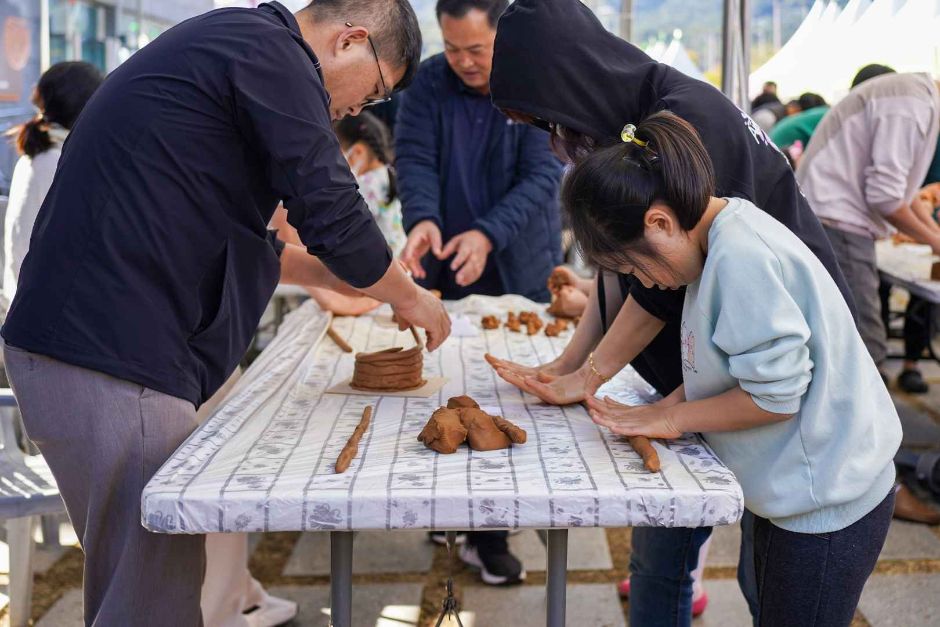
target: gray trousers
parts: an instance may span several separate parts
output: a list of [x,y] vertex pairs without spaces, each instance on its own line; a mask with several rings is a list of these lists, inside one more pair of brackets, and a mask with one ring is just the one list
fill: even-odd
[[870,238],[823,226],[830,241],[849,288],[855,300],[858,312],[858,330],[874,362],[880,369],[887,357],[887,336],[881,313],[881,301],[879,293],[880,278],[876,263],[875,241]]
[[20,407],[27,434],[38,447],[52,470],[85,555],[84,578],[84,619],[87,626],[194,627],[201,626],[200,593],[205,567],[204,536],[150,534],[141,525],[140,495],[145,484],[197,425],[194,406],[189,402],[91,370],[81,368],[4,344],[4,357],[9,378]]

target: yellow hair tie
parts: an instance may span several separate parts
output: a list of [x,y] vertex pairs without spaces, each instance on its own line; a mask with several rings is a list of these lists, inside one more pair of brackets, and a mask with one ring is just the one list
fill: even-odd
[[621,138],[624,143],[634,143],[641,147],[646,147],[649,143],[646,141],[640,140],[635,137],[636,126],[632,124],[626,124],[621,131]]

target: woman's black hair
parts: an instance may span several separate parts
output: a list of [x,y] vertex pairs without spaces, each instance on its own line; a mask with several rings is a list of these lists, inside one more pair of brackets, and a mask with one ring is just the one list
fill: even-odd
[[397,197],[397,177],[394,167],[394,153],[390,134],[385,124],[376,116],[368,112],[362,112],[359,116],[346,117],[334,123],[334,131],[342,146],[348,148],[360,142],[364,143],[378,160],[388,168],[389,178],[389,192],[386,202],[391,204]]
[[698,224],[714,192],[715,178],[712,162],[697,132],[688,122],[666,110],[647,117],[636,127],[635,138],[648,143],[644,147],[632,142],[621,142],[612,146],[597,149],[583,157],[565,180],[562,190],[562,202],[567,212],[574,234],[585,257],[609,270],[626,265],[643,269],[643,262],[637,257],[650,258],[656,254],[644,238],[644,218],[651,205],[658,201],[671,208],[683,230],[689,231]]
[[63,62],[51,66],[40,78],[33,96],[33,104],[42,111],[31,120],[12,129],[8,134],[14,137],[18,152],[31,158],[48,150],[54,144],[48,133],[50,125],[57,124],[67,129],[71,129],[87,102],[103,80],[102,74],[91,64],[84,62]]

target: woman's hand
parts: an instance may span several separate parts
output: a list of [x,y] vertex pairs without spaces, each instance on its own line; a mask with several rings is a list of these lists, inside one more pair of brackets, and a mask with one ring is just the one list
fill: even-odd
[[606,396],[603,400],[589,395],[586,400],[590,416],[595,423],[609,429],[614,433],[626,436],[644,436],[650,438],[673,439],[682,436],[682,431],[676,428],[672,421],[670,408],[659,405],[628,406],[615,401]]
[[568,367],[561,356],[549,363],[533,367],[520,364],[510,361],[497,358],[487,353],[484,356],[487,362],[496,370],[503,369],[517,374],[524,377],[537,377],[539,374],[557,376],[569,373],[573,370]]
[[524,375],[514,371],[497,367],[497,374],[507,382],[539,398],[544,402],[555,405],[568,405],[582,402],[586,397],[594,394],[602,382],[599,378],[592,374],[588,366],[583,366],[574,372],[563,375],[554,375],[544,372],[538,372],[533,375]]

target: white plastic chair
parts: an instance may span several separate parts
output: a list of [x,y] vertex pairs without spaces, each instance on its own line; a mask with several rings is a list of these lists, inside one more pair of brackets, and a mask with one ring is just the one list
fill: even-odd
[[30,619],[33,571],[32,564],[34,545],[33,531],[39,517],[64,512],[64,506],[50,470],[40,455],[28,456],[18,447],[14,426],[15,399],[10,388],[0,388],[0,520],[5,520],[10,557],[9,590],[9,615],[11,627],[25,627]]

